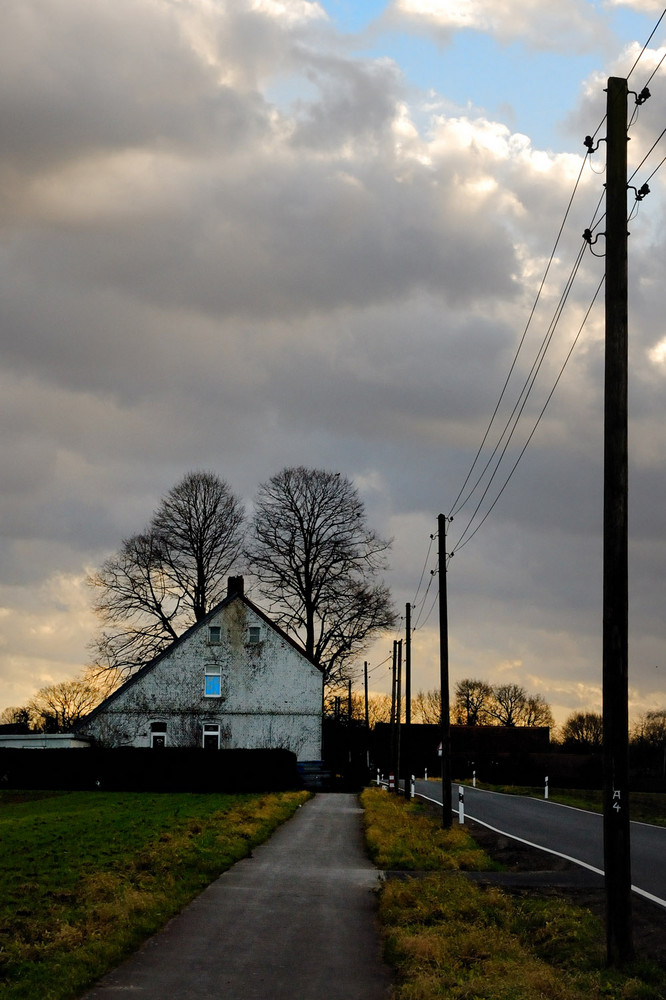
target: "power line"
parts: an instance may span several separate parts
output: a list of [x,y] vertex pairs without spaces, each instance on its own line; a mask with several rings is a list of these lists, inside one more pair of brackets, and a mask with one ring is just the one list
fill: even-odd
[[[645,155],[628,180],[628,185],[630,183],[659,143],[666,133],[666,128],[664,128],[649,150]],[[662,161],[653,173],[648,177],[648,181],[652,178],[664,161]]]
[[[578,255],[553,318],[516,404],[507,422],[497,445],[485,467],[478,484],[497,451],[513,419],[513,425],[485,489],[458,542],[458,548],[462,546],[476,516],[498,472],[503,458],[513,437],[529,396],[533,388],[540,369],[569,295],[582,260],[584,249],[583,243]],[[546,403],[530,435],[508,477],[494,501],[490,509],[482,519],[482,525],[504,491],[520,459],[533,435],[561,377],[562,369],[553,388],[547,398]],[[592,220],[591,227],[596,228],[595,220],[603,198],[603,193],[597,204]],[[472,534],[476,534],[479,525]]]
[[[459,547],[469,531],[473,522],[497,475],[509,445],[516,431],[517,427],[535,383],[568,298],[584,254],[585,244],[583,242],[578,254],[553,317],[545,334],[534,362],[511,413],[505,424],[498,441],[475,485],[464,502],[469,500],[490,466],[508,432],[506,439],[490,477],[462,535],[459,540]],[[591,225],[596,227],[595,219],[604,196],[602,195],[595,210]],[[499,496],[507,486],[506,482],[501,490]],[[547,399],[552,398],[552,389]],[[528,440],[532,440],[533,430]],[[493,507],[499,498],[494,501]],[[458,511],[463,507],[459,505]]]
[[[475,485],[469,495],[459,504],[461,498],[477,464],[498,413],[523,346],[541,296],[577,191],[589,153],[589,148],[577,177],[554,244],[525,327],[495,407],[480,445],[469,471],[457,496],[451,508],[450,516],[453,517],[469,500],[480,480]],[[493,453],[498,449],[499,441]],[[485,474],[485,469],[480,478]]]
[[465,531],[458,544],[453,550],[452,554],[460,549],[472,539],[488,517],[508,485],[542,418],[562,376],[565,368],[573,352],[605,279],[602,276],[582,323],[565,359],[555,383],[548,396],[533,428],[518,456],[509,474],[497,496],[484,516],[472,533],[463,541]]
[[426,570],[435,536],[431,533],[430,537],[430,541],[419,581],[414,598],[411,606],[416,607],[418,595],[421,587]]
[[[462,547],[464,540],[472,525],[498,473],[503,459],[516,430],[551,342],[557,325],[585,252],[585,243],[580,249],[574,268],[570,276],[554,317],[530,373],[528,390],[523,389],[509,420],[506,426],[513,420],[513,424],[486,486],[458,542],[458,548]],[[483,523],[503,492],[515,469],[515,464],[489,511],[484,515]],[[534,434],[536,425],[528,437],[528,443]],[[525,451],[527,443],[520,452],[519,459]],[[547,403],[552,396],[553,388],[547,398]],[[541,418],[542,413],[537,420],[537,425]]]
[[648,38],[626,77],[627,81],[628,81],[645,53],[661,22],[666,15],[666,8],[660,16]]

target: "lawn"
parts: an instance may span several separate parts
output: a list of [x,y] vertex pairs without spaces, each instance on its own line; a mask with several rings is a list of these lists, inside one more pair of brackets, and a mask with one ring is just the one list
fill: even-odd
[[309,797],[302,792],[257,795],[112,793],[102,792],[36,793],[0,792],[0,997],[5,1000],[72,1000],[140,944],[220,874],[265,839]]

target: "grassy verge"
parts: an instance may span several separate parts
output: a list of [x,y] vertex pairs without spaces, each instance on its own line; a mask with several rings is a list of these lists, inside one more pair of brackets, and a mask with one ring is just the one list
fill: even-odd
[[398,871],[487,870],[493,867],[491,860],[476,844],[463,827],[457,826],[445,831],[434,824],[421,805],[407,802],[401,796],[391,795],[380,789],[366,789],[360,798],[364,808],[364,823],[366,843],[371,859],[379,868]]
[[24,794],[0,792],[0,997],[5,1000],[71,1000],[126,956],[220,874],[264,840],[309,797],[301,792],[262,795],[101,793]]
[[[630,792],[630,811],[632,820],[658,825],[666,826],[666,793]],[[549,790],[549,799],[555,802],[595,812],[602,812],[602,792],[598,790],[574,789],[561,789],[555,788]],[[477,783],[477,787],[504,793],[543,798],[544,794],[543,787],[539,788],[523,786],[492,785]]]
[[[387,960],[395,967],[398,979],[395,1000],[563,1000],[655,1000],[666,997],[666,973],[645,962],[621,973],[605,969],[605,937],[603,925],[588,910],[575,906],[560,898],[533,896],[513,896],[497,888],[483,888],[467,880],[460,870],[473,855],[480,861],[482,854],[472,843],[460,852],[454,840],[452,855],[448,853],[446,838],[438,824],[416,808],[378,789],[368,789],[362,794],[369,851],[377,864],[388,858],[391,868],[418,868],[426,871],[439,855],[438,871],[418,878],[386,881],[381,889],[380,910]],[[405,832],[405,827],[414,823],[414,835]]]

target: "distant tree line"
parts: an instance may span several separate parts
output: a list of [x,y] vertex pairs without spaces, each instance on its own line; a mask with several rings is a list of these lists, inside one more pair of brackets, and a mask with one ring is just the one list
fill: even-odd
[[[515,684],[492,685],[478,679],[465,679],[455,684],[449,720],[455,724],[468,726],[493,725],[513,727],[522,726],[555,726],[550,706],[540,694],[530,694],[522,686]],[[420,691],[411,699],[411,721],[416,723],[437,724],[441,721],[441,694],[439,689]],[[390,722],[393,704],[391,695],[374,695],[368,699],[370,727],[379,722]],[[365,719],[365,700],[363,695],[354,693],[352,697],[352,718],[361,720]],[[348,715],[348,699],[339,694],[339,713]],[[335,697],[331,696],[327,702],[327,713],[332,714],[336,709]],[[404,722],[405,708],[403,704],[401,715]]]
[[[585,754],[601,753],[603,749],[603,718],[601,713],[581,710],[571,713],[559,729],[555,727],[551,708],[541,695],[531,695],[518,685],[493,685],[474,679],[466,679],[455,684],[449,721],[461,725],[547,726],[551,729],[551,740],[565,752]],[[642,714],[630,729],[630,745],[633,761],[637,766],[659,759],[660,770],[666,778],[666,709],[653,709]],[[411,722],[439,725],[441,714],[441,697],[438,689],[418,692],[411,702]],[[392,699],[388,694],[370,696],[368,700],[368,718],[370,727],[391,721]],[[365,720],[365,696],[355,691],[351,700],[353,721]],[[339,695],[337,710],[342,719],[348,719],[348,698]],[[327,714],[334,715],[335,699],[332,694],[327,701]],[[404,722],[405,714],[403,705],[402,718]]]

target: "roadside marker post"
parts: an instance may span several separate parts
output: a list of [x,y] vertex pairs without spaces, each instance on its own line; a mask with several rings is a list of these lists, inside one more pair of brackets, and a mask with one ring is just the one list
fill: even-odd
[[462,785],[459,785],[458,793],[459,805],[459,824],[462,825],[464,824],[464,789]]
[[474,769],[473,774],[473,787],[476,788],[476,772]]
[[545,778],[545,784],[544,797],[547,801],[549,798],[549,779],[547,775]]

